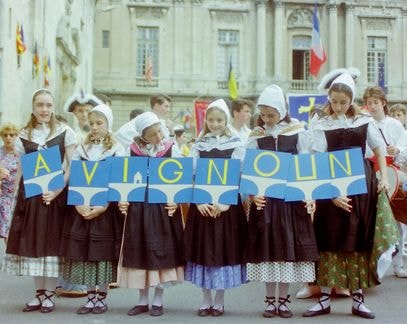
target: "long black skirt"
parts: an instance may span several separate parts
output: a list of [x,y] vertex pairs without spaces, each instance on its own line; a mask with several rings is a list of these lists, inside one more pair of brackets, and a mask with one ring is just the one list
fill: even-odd
[[247,222],[245,213],[240,198],[237,205],[231,205],[229,209],[216,218],[202,216],[195,205],[191,203],[185,228],[184,241],[186,261],[205,266],[225,266],[243,264],[243,255],[247,230]]
[[183,226],[180,208],[177,209],[173,216],[168,216],[168,212],[165,208],[165,204],[134,203],[134,202],[129,205],[128,213],[126,218],[125,229],[123,240],[122,266],[132,268],[150,270],[168,269],[184,265],[183,250]]
[[16,204],[10,229],[6,253],[22,256],[36,258],[50,256],[58,256],[62,229],[66,212],[67,191],[66,187],[49,205],[44,204],[41,195],[32,197],[26,199],[23,182],[20,182]]
[[249,233],[245,253],[245,260],[250,263],[273,262],[277,262],[281,261],[288,262],[316,261],[319,260],[316,241],[311,218],[304,207],[305,202],[284,202],[284,200],[272,198],[266,198],[266,205],[263,210],[258,210],[254,204],[251,205],[249,216]]
[[350,213],[334,205],[331,200],[325,200],[317,201],[317,208],[314,221],[314,225],[319,251],[326,252],[337,252],[341,251],[350,252],[362,252],[371,251],[373,243],[376,219],[376,208],[378,195],[377,192],[377,181],[375,173],[370,162],[365,160],[364,164],[368,193],[349,197],[351,200],[352,209]]
[[124,217],[117,208],[117,203],[111,202],[106,211],[97,217],[91,220],[85,220],[76,210],[74,206],[69,206],[62,233],[62,237],[60,249],[60,255],[76,261],[118,261],[123,228]]

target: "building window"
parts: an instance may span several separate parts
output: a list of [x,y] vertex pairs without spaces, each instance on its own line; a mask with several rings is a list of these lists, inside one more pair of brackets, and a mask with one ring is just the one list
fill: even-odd
[[218,42],[217,65],[217,76],[218,80],[228,80],[229,74],[229,67],[231,62],[235,76],[238,77],[239,73],[238,65],[239,61],[239,31],[233,30],[218,30]]
[[367,77],[369,83],[377,84],[383,88],[385,88],[387,77],[387,37],[368,37],[367,63]]
[[294,36],[292,42],[292,80],[309,80],[310,78],[309,69],[310,59],[311,37],[307,36]]
[[110,46],[110,32],[107,30],[103,30],[102,33],[102,48],[109,48]]
[[153,78],[158,77],[159,67],[158,53],[159,45],[159,28],[155,27],[138,27],[137,34],[137,69],[136,73],[138,78],[145,78],[145,67],[147,61],[151,59],[152,66]]

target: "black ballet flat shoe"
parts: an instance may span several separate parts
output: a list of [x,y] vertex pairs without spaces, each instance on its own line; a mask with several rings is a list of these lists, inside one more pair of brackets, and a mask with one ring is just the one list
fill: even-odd
[[94,308],[88,307],[83,306],[77,310],[76,313],[76,314],[83,315],[87,314],[92,313],[93,309]]
[[326,308],[324,308],[322,302],[328,301],[330,298],[330,294],[325,293],[321,293],[321,296],[319,301],[318,302],[321,308],[320,310],[315,311],[309,310],[302,314],[303,317],[313,317],[328,314],[331,312],[331,307],[329,306]]
[[366,312],[355,309],[357,308],[352,307],[352,313],[353,315],[361,317],[367,319],[373,319],[375,318],[375,314],[372,312]]
[[149,306],[147,305],[137,305],[128,311],[127,315],[131,316],[135,316],[140,314],[145,313],[149,311]]
[[224,313],[224,307],[220,308],[222,309],[218,309],[212,308],[212,310],[211,315],[215,317],[222,316]]
[[211,315],[212,311],[212,307],[208,307],[210,308],[200,309],[198,311],[198,316],[203,317],[205,317]]
[[102,304],[102,306],[96,306],[92,309],[92,313],[95,314],[101,314],[105,313],[108,309],[107,305],[106,305],[105,301],[107,294],[106,292],[98,292],[98,296],[96,302],[94,303],[95,305],[100,304]]
[[97,295],[97,291],[88,291],[87,294],[87,302],[86,304],[90,303],[88,302],[92,303],[92,307],[89,307],[83,306],[76,311],[77,314],[82,315],[92,313],[94,307],[95,307],[97,299],[96,297]]
[[302,314],[303,317],[313,317],[328,314],[331,312],[331,307],[329,306],[326,308],[322,308],[321,310],[313,311],[309,310]]
[[[287,303],[291,303],[291,301],[289,299],[290,295],[287,295],[287,298],[279,297],[278,301],[279,303],[278,309],[278,313],[279,317],[284,318],[291,318],[293,315],[292,311],[290,310],[286,304]],[[280,308],[281,306],[285,306],[286,308],[286,310],[281,310]]]
[[[263,311],[262,316],[266,318],[272,318],[276,316],[277,314],[277,310],[275,304],[275,297],[270,297],[266,296],[266,298],[264,301],[267,305],[265,310]],[[274,307],[271,309],[267,309],[270,305]]]
[[152,305],[151,307],[150,314],[152,316],[159,316],[163,315],[163,308],[162,304],[161,306]]
[[37,311],[41,309],[41,305],[42,301],[41,301],[40,297],[44,296],[45,292],[45,290],[43,289],[38,289],[40,290],[36,290],[36,294],[35,298],[38,300],[39,304],[37,305],[32,305],[26,304],[25,308],[22,309],[23,312],[30,312]]
[[41,309],[41,304],[37,305],[30,305],[26,304],[26,307],[21,310],[24,312],[30,312],[37,311]]
[[92,309],[92,313],[95,314],[101,314],[105,313],[108,309],[107,305],[105,304],[102,306],[97,306]]
[[372,312],[367,312],[359,310],[360,307],[363,303],[364,305],[364,298],[363,294],[359,293],[352,293],[353,302],[354,301],[358,303],[357,308],[353,307],[352,308],[352,314],[366,319],[373,319],[375,318],[375,314]]
[[51,305],[53,306],[41,306],[40,312],[43,313],[48,313],[52,312],[55,308],[55,305]]
[[[42,302],[43,305],[44,301],[48,300],[53,304],[50,306],[45,306],[41,305],[40,313],[48,313],[52,312],[55,308],[55,304],[53,300],[50,298],[53,298],[55,294],[55,291],[45,291],[44,294],[44,298]],[[49,293],[51,294],[47,294],[47,292]]]

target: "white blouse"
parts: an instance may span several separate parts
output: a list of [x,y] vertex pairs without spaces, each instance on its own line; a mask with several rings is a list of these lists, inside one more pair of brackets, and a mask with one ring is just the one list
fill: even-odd
[[[68,125],[62,124],[57,124],[57,126],[52,137],[48,138],[50,133],[50,129],[47,124],[43,124],[41,128],[33,128],[31,135],[31,141],[36,143],[43,147],[46,143],[48,141],[56,137],[65,131],[66,131],[64,142],[64,146],[66,147],[77,144],[76,134]],[[20,138],[18,138],[16,142],[16,148],[17,152],[21,155],[26,153],[22,142]],[[28,133],[27,129],[20,130],[19,137],[29,140],[28,139]]]
[[373,118],[367,115],[360,114],[352,118],[347,118],[343,116],[341,118],[335,119],[330,116],[326,116],[319,119],[316,115],[314,117],[311,122],[310,128],[312,136],[312,150],[319,152],[327,152],[327,142],[324,131],[327,130],[331,130],[343,128],[354,128],[359,127],[363,125],[368,124],[367,135],[367,145],[373,150],[376,148],[383,148],[383,140],[377,128],[374,124]]

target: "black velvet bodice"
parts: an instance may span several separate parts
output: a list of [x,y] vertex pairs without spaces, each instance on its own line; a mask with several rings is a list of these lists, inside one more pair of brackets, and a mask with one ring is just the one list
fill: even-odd
[[279,151],[294,154],[298,153],[297,145],[298,139],[298,133],[290,136],[280,135],[276,138],[269,136],[261,138],[257,140],[258,146],[259,149],[266,150]]
[[361,148],[364,157],[366,147],[366,143],[368,124],[365,124],[358,127],[352,128],[341,128],[333,130],[324,130],[328,146],[327,150],[331,151],[355,148]]

